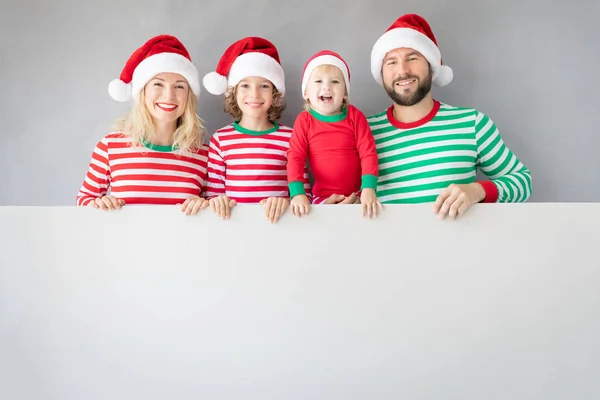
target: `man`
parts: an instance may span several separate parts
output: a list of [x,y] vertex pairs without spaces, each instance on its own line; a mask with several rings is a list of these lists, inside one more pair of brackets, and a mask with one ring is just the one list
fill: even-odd
[[[531,193],[531,176],[529,171],[504,144],[492,120],[477,110],[452,106],[435,101],[431,93],[431,85],[444,86],[452,81],[453,73],[449,66],[442,64],[441,54],[429,25],[421,16],[409,14],[400,17],[376,42],[371,52],[371,71],[376,81],[383,86],[394,103],[388,110],[368,118],[377,146],[379,164],[378,197],[382,203],[413,203],[434,202],[434,210],[441,218],[461,216],[471,205],[481,202],[521,202],[527,200]],[[490,180],[476,182],[476,171],[478,167]]]

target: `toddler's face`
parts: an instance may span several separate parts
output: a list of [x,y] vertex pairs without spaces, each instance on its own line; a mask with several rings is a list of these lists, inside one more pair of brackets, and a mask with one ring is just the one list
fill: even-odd
[[313,70],[308,80],[304,95],[304,99],[308,100],[312,109],[323,115],[331,116],[340,113],[344,99],[347,99],[347,92],[344,77],[342,71],[338,68],[332,65],[322,65]]

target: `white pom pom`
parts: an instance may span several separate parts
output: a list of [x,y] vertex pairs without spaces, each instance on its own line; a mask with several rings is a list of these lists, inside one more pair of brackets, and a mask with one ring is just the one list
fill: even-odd
[[110,82],[108,87],[108,91],[111,97],[115,100],[121,102],[125,102],[131,98],[131,85],[125,83],[119,79],[115,79]]
[[203,84],[207,90],[209,92],[214,95],[220,95],[225,93],[227,89],[228,85],[227,79],[225,76],[221,75],[216,72],[210,72],[204,76],[203,80]]
[[453,79],[453,70],[449,67],[445,65],[441,65],[437,76],[434,80],[433,82],[436,86],[441,87],[445,86],[450,83]]

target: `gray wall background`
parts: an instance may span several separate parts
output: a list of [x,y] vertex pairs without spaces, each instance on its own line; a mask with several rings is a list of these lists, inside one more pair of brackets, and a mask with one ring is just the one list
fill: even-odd
[[[106,92],[109,81],[118,76],[130,53],[155,34],[166,33],[177,35],[188,48],[202,76],[213,69],[226,46],[244,36],[256,35],[270,38],[279,49],[286,76],[288,107],[281,122],[291,125],[301,106],[300,84],[302,67],[309,56],[325,47],[340,53],[351,66],[352,103],[369,115],[389,107],[390,100],[369,74],[370,50],[377,39],[400,14],[415,12],[430,20],[445,62],[454,69],[455,79],[449,86],[434,91],[436,98],[450,104],[475,107],[495,120],[506,143],[533,172],[533,201],[546,202],[579,201],[600,201],[600,148],[598,103],[600,54],[598,50],[600,3],[594,0],[579,0],[569,5],[565,1],[418,0],[303,1],[247,1],[141,0],[96,2],[77,0],[0,0],[0,69],[2,80],[0,104],[0,205],[74,205],[75,197],[86,172],[93,146],[108,130],[113,120],[126,112],[129,105],[114,102]],[[222,110],[222,98],[203,92],[198,109],[210,132],[230,122]]]

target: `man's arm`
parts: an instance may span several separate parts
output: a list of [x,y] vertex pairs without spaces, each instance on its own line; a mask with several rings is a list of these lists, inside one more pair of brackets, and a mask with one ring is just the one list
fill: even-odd
[[485,202],[524,202],[531,196],[531,175],[528,169],[504,143],[497,128],[492,120],[481,112],[476,115],[476,124],[475,128],[478,154],[477,165],[490,180],[480,182],[486,193]]

